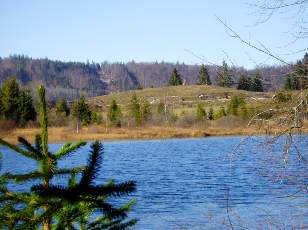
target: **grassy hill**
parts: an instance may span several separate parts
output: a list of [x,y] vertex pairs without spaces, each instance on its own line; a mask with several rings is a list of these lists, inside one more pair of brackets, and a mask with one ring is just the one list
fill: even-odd
[[160,103],[166,103],[172,106],[176,112],[189,111],[194,110],[198,103],[200,103],[206,107],[211,107],[215,108],[227,105],[233,95],[238,95],[244,98],[248,104],[252,104],[256,106],[270,100],[274,94],[273,92],[254,92],[239,90],[232,88],[225,88],[216,86],[196,85],[191,85],[187,86],[174,86],[159,88],[151,88],[139,90],[125,91],[126,92],[115,93],[103,96],[89,98],[88,101],[92,106],[99,105],[106,109],[113,99],[121,106],[125,114],[129,106],[133,93],[139,98],[145,99],[149,101],[153,107]]

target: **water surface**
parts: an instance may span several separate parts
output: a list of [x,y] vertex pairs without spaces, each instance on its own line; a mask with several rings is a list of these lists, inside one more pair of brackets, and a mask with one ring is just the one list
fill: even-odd
[[[138,201],[131,213],[131,217],[136,217],[140,220],[134,229],[201,229],[230,228],[230,222],[235,228],[246,227],[250,229],[285,228],[294,227],[299,228],[307,224],[308,204],[307,191],[302,193],[303,187],[308,183],[307,166],[299,157],[298,150],[307,160],[308,136],[295,137],[296,148],[291,148],[286,166],[284,159],[282,141],[277,145],[263,145],[265,138],[261,137],[248,138],[239,146],[243,137],[217,137],[193,139],[181,139],[104,142],[104,159],[98,179],[98,183],[113,179],[117,182],[122,182],[126,180],[136,180],[138,191],[124,201],[134,196]],[[4,155],[2,172],[11,170],[15,173],[22,173],[35,168],[35,163],[10,152],[0,146],[0,150]],[[61,162],[60,166],[77,166],[85,164],[88,154],[89,146],[85,146],[80,152]],[[49,147],[54,150],[59,148],[61,144],[53,144]],[[58,182],[62,182],[64,178],[58,178]],[[22,188],[30,187],[29,183]]]

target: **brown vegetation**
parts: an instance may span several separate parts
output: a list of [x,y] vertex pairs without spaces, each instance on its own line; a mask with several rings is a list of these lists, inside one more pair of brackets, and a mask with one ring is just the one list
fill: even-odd
[[[212,136],[235,135],[249,135],[268,134],[266,127],[259,128],[261,124],[255,124],[247,128],[247,122],[238,118],[226,117],[221,118],[221,119],[213,121],[207,121],[207,128],[201,128],[193,127],[189,128],[158,126],[135,127],[129,128],[107,128],[102,125],[93,125],[85,127],[84,126],[78,135],[73,127],[50,127],[48,131],[49,133],[49,138],[50,142],[80,141],[81,140],[87,141],[96,140],[112,140],[135,139],[153,139],[176,138],[203,137]],[[39,133],[40,129],[38,128],[17,128],[10,131],[0,132],[0,137],[11,142],[16,142],[18,136],[22,136],[34,142],[33,136]],[[271,127],[271,134],[274,134],[279,131],[278,126],[276,131],[275,127]],[[301,130],[304,132],[308,132],[308,124],[306,124],[304,129]]]

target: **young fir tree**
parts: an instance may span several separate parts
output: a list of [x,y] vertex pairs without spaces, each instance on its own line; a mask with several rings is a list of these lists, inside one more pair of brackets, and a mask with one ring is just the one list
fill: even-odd
[[210,78],[210,76],[209,76],[207,68],[206,69],[205,65],[201,65],[201,66],[198,77],[199,81],[198,84],[201,85],[210,85],[212,84]]
[[135,125],[140,126],[142,124],[142,120],[141,107],[140,103],[136,95],[137,94],[133,94],[132,98],[131,99],[130,106],[129,110],[130,108],[130,116],[134,119],[135,123]]
[[261,73],[256,73],[253,77],[251,81],[251,86],[250,91],[259,92],[263,92],[263,80],[260,74]]
[[122,115],[121,110],[119,106],[114,99],[112,102],[108,110],[107,114],[107,118],[110,123],[111,127],[112,126],[120,127],[121,125],[121,119]]
[[33,100],[30,92],[25,90],[21,90],[17,81],[16,78],[12,78],[12,79],[5,81],[3,85],[1,90],[0,101],[0,118],[2,117],[8,120],[14,120],[17,124],[22,126],[26,124],[27,121],[36,119],[36,112],[33,104]]
[[293,75],[293,85],[294,89],[299,90],[308,88],[308,77],[307,79],[308,73],[308,55],[306,52],[303,59],[298,61],[296,65],[294,66],[293,71],[295,73],[291,74]]
[[26,124],[26,122],[30,120],[34,121],[36,118],[37,114],[33,105],[33,100],[30,94],[30,92],[25,91],[21,91],[19,99],[19,105],[18,109],[19,117],[18,123],[22,126]]
[[150,119],[152,116],[151,106],[148,100],[146,100],[142,103],[141,112],[142,121],[145,121],[143,122],[150,120]]
[[203,106],[201,106],[203,105],[199,103],[197,106],[196,115],[197,113],[197,119],[199,120],[203,120],[205,119],[207,115],[205,110]]
[[293,90],[295,89],[294,80],[293,76],[291,75],[287,75],[286,80],[285,78],[284,89],[287,90]]
[[169,81],[169,85],[172,86],[182,85],[183,83],[183,82],[180,75],[177,70],[178,69],[174,68]]
[[[58,161],[69,156],[87,143],[79,142],[75,144],[69,143],[64,144],[57,152],[51,153],[48,147],[47,117],[44,86],[40,86],[39,90],[40,106],[40,115],[41,135],[36,136],[35,145],[31,145],[27,140],[21,137],[18,138],[20,145],[15,145],[0,139],[0,144],[9,148],[18,154],[37,162],[38,168],[31,172],[20,174],[5,173],[0,179],[0,229],[42,229],[46,230],[57,229],[87,229],[91,230],[106,229],[124,229],[135,224],[137,220],[135,219],[124,221],[134,202],[133,200],[120,207],[116,207],[108,202],[108,197],[118,197],[135,191],[135,183],[131,181],[125,182],[120,184],[116,184],[111,181],[105,184],[97,184],[95,181],[102,163],[102,155],[103,151],[102,144],[97,141],[92,144],[89,158],[86,167],[64,168],[58,168]],[[70,175],[66,186],[55,184],[57,176]],[[25,185],[18,188],[19,183],[33,183],[31,189],[23,189]],[[18,183],[16,189],[9,189],[3,180],[6,180],[8,185],[11,183]]]
[[244,106],[246,103],[244,98],[240,96],[239,96],[236,95],[231,97],[231,101],[229,102],[227,110],[228,114],[237,116],[238,114],[238,109]]
[[79,100],[74,103],[73,107],[73,111],[72,115],[76,118],[77,122],[76,123],[76,132],[79,133],[79,130],[80,124],[89,124],[91,121],[91,111],[85,100],[85,98],[83,95]]
[[4,82],[1,91],[1,95],[2,113],[5,119],[8,119],[13,120],[17,122],[19,121],[19,115],[18,110],[19,106],[20,94],[20,89],[17,81],[15,77],[11,79]]
[[224,107],[222,105],[216,113],[215,116],[216,119],[218,119],[227,115]]
[[63,114],[64,112],[65,116],[68,116],[70,112],[69,108],[68,108],[66,100],[64,98],[60,98],[56,103],[55,108],[57,114]]
[[228,67],[227,63],[224,60],[222,64],[222,65],[219,69],[217,74],[217,78],[216,81],[218,86],[225,87],[232,87],[233,83],[233,79]]
[[241,75],[238,82],[238,86],[237,89],[242,90],[244,90],[249,91],[251,87],[252,81],[251,83],[251,79],[244,75]]

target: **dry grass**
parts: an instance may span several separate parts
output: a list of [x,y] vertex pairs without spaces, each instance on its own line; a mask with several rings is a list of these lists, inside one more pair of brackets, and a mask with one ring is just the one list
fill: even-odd
[[[48,131],[49,133],[49,142],[54,143],[61,143],[67,141],[73,141],[110,140],[137,139],[158,139],[173,138],[196,137],[216,136],[225,135],[249,135],[266,134],[266,129],[260,129],[256,126],[250,127],[238,126],[228,127],[224,127],[215,121],[210,123],[208,127],[203,129],[193,128],[168,127],[158,126],[154,126],[127,128],[106,128],[103,126],[96,125],[82,128],[81,132],[78,135],[73,128],[65,127],[50,127]],[[0,133],[0,137],[11,142],[16,143],[17,137],[20,136],[24,137],[33,143],[35,134],[41,133],[39,128],[25,128],[23,129],[17,129],[4,133],[5,132]],[[308,131],[308,129],[303,131]]]
[[[180,97],[186,101],[191,102],[194,104],[200,102],[198,99],[198,95],[203,94],[211,95],[215,97],[224,97],[225,93],[229,95],[236,95],[240,94],[246,97],[271,97],[273,93],[263,93],[244,91],[231,88],[225,88],[216,86],[196,85],[190,85],[186,86],[174,86],[158,88],[149,88],[141,90],[137,90],[121,92],[98,97],[90,98],[89,101],[90,103],[98,100],[103,101],[105,105],[109,105],[114,98],[122,107],[126,107],[129,104],[133,94],[136,93],[137,97],[144,98],[154,97],[158,99],[163,102],[165,97],[172,96],[176,96]],[[217,101],[215,101],[214,104],[217,104]]]

